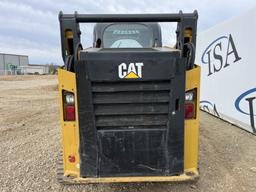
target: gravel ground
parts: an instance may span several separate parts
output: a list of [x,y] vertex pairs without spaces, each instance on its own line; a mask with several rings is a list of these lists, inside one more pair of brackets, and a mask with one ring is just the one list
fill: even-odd
[[202,112],[201,113],[200,138],[200,178],[198,182],[190,183],[161,183],[121,184],[105,184],[75,185],[63,186],[57,183],[56,178],[56,164],[58,152],[61,146],[60,139],[59,114],[57,84],[57,80],[56,76],[11,76],[7,77],[0,77],[0,175],[0,192],[11,191],[90,191],[96,192],[99,191],[123,191],[127,192],[146,191],[214,191],[218,192],[225,191],[239,192],[244,191],[256,191],[256,137],[251,134]]

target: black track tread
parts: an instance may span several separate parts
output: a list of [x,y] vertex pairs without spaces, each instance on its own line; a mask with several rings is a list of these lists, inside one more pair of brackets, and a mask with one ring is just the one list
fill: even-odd
[[57,165],[57,171],[56,169],[57,176],[56,174],[58,183],[65,185],[70,184],[71,184],[75,183],[70,180],[65,178],[64,174],[63,161],[63,156],[61,151],[58,156]]

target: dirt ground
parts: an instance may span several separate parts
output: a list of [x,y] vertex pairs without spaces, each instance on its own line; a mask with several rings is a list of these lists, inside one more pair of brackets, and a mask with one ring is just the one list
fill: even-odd
[[201,113],[200,138],[200,178],[198,182],[190,183],[152,183],[130,184],[111,184],[77,185],[63,186],[57,183],[56,178],[56,162],[59,150],[61,145],[60,140],[59,114],[57,84],[57,76],[21,76],[13,77],[0,77],[0,192],[11,191],[90,191],[96,192],[113,191],[131,192],[142,191],[181,191],[185,192],[190,191],[230,191],[235,192],[248,191],[256,191],[256,137],[251,134],[202,112]]

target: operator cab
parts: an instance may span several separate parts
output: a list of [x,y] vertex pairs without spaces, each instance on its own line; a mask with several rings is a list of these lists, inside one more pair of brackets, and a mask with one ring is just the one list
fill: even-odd
[[98,48],[144,48],[161,47],[162,45],[161,29],[159,23],[114,23],[99,23],[94,26],[94,40],[93,47]]

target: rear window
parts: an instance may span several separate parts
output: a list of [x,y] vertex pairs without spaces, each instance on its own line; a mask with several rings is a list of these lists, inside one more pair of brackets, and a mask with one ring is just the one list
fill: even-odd
[[109,26],[104,30],[103,39],[103,47],[106,48],[148,48],[153,47],[153,32],[151,28],[145,25],[141,24],[114,24]]

